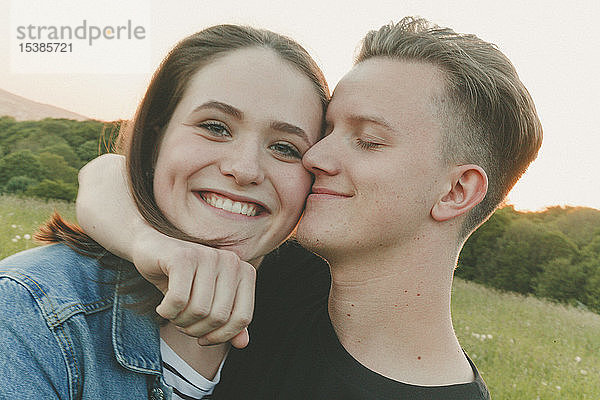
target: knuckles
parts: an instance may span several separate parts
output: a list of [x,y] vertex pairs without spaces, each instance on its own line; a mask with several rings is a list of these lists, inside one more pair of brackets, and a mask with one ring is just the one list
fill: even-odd
[[190,309],[190,316],[196,320],[203,319],[209,316],[210,312],[210,308],[206,307],[197,306]]
[[227,310],[223,310],[221,311],[213,312],[207,317],[207,321],[208,325],[214,328],[220,327],[227,323],[229,320],[230,316],[230,312]]
[[169,297],[168,300],[170,307],[180,310],[184,309],[187,304],[188,299],[186,295],[182,293],[169,293]]
[[255,268],[250,264],[246,262],[244,262],[241,267],[243,273],[254,282],[256,279],[256,274],[257,272]]
[[248,326],[252,320],[252,315],[245,315],[241,317],[240,317],[236,325],[236,328],[240,328],[237,330],[240,331]]
[[231,252],[227,251],[219,253],[219,265],[222,270],[231,273],[238,273],[240,269],[240,260],[238,256]]

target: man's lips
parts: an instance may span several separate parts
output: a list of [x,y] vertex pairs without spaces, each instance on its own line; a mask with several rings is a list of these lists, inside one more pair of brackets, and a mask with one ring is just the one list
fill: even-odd
[[313,187],[310,196],[315,196],[325,198],[349,198],[353,196],[354,195],[350,194],[339,192],[335,190],[323,187]]

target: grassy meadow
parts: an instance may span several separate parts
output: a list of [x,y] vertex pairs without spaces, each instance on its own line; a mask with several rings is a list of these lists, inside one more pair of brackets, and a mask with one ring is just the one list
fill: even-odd
[[600,399],[600,315],[530,297],[509,293],[503,293],[474,283],[455,279],[452,308],[455,329],[462,345],[478,367],[491,392],[493,399],[567,400]]
[[[478,367],[489,387],[493,399],[566,400],[600,399],[600,315],[552,303],[534,298],[496,291],[477,284],[456,279],[454,284],[453,305],[453,316],[456,330],[461,343]],[[0,196],[0,258],[36,245],[31,237],[38,226],[56,210],[68,220],[75,221],[74,204],[57,201],[44,201],[6,196]]]
[[56,210],[68,221],[76,221],[74,203],[55,200],[46,201],[29,198],[21,198],[13,196],[0,195],[0,259],[4,258],[19,251],[33,247],[37,245],[33,240],[33,236],[38,226],[45,222],[52,214]]

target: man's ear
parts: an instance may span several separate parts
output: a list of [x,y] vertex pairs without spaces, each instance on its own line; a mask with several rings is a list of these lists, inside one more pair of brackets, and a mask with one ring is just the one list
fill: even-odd
[[480,166],[471,164],[457,166],[451,173],[451,185],[450,189],[433,207],[431,211],[431,216],[437,221],[445,221],[466,213],[482,201],[486,194],[488,186],[488,178],[486,173]]

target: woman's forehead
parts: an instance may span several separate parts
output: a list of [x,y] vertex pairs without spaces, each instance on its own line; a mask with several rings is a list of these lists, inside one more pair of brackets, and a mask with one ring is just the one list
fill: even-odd
[[195,72],[189,82],[176,112],[185,115],[190,113],[203,104],[212,101],[230,105],[248,117],[266,118],[283,121],[309,130],[316,119],[321,119],[322,110],[321,101],[310,79],[290,66],[288,62],[282,59],[271,50],[259,48],[250,48],[235,51],[214,61]]

